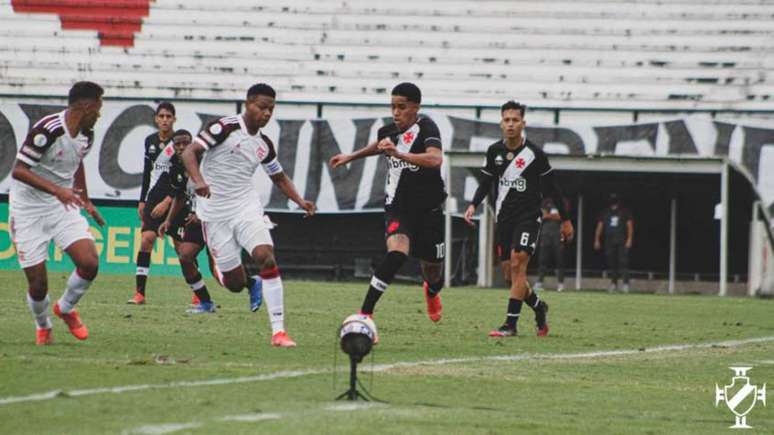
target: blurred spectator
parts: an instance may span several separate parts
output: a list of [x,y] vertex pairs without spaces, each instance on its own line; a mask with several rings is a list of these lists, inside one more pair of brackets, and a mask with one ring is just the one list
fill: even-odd
[[604,236],[604,249],[608,271],[611,275],[610,292],[618,291],[618,274],[622,275],[623,285],[622,289],[625,293],[629,291],[629,278],[628,261],[629,251],[632,245],[633,229],[633,220],[630,211],[621,206],[619,196],[615,193],[611,193],[609,197],[609,206],[599,216],[595,234],[594,249],[598,251],[602,250],[602,240]]
[[[552,198],[544,198],[541,205],[543,224],[542,222],[541,233],[539,239],[539,266],[538,279],[535,285],[535,290],[542,290],[546,271],[552,264],[554,266],[557,279],[557,291],[564,291],[564,242],[562,239],[560,231],[561,221],[558,210]],[[565,209],[569,209],[565,200]]]

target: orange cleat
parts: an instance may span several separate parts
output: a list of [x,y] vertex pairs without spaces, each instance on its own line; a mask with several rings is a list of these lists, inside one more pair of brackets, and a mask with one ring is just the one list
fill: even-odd
[[285,331],[279,331],[273,335],[271,340],[272,346],[289,348],[296,347],[296,344],[289,336]]
[[40,346],[43,345],[49,345],[53,343],[52,330],[51,328],[38,328],[36,331],[36,345]]
[[428,316],[432,322],[438,322],[441,320],[442,312],[443,307],[442,306],[440,294],[436,294],[434,297],[430,296],[429,291],[429,286],[427,282],[424,282],[423,286],[427,309]]
[[88,330],[85,325],[81,321],[78,312],[74,309],[69,313],[62,313],[58,301],[54,306],[53,310],[54,314],[63,320],[67,325],[72,335],[79,340],[84,340],[88,338]]
[[145,297],[142,293],[136,292],[132,298],[127,301],[128,304],[140,305],[145,304]]
[[191,305],[194,306],[199,305],[201,301],[200,300],[198,296],[194,293],[192,293]]

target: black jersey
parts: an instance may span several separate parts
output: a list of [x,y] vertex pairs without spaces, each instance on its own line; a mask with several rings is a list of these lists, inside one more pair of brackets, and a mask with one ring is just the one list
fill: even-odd
[[[183,167],[180,157],[176,155],[172,144],[170,143],[157,158],[154,167],[159,169],[155,169],[151,172],[156,176],[151,178],[153,183],[145,199],[147,203],[155,204],[161,201],[167,196],[173,196],[172,177],[172,168],[175,166]],[[171,151],[171,156],[167,155]],[[178,169],[178,176],[180,171]]]
[[542,216],[541,209],[542,192],[541,187],[541,178],[552,171],[546,155],[542,150],[528,140],[521,146],[515,150],[509,150],[501,139],[488,147],[485,164],[481,171],[486,176],[495,178],[497,183],[496,216],[497,222],[526,219],[538,219]]
[[169,197],[177,197],[185,200],[185,206],[184,210],[188,210],[190,212],[194,212],[195,193],[193,183],[189,181],[182,159],[177,156],[171,160],[169,175],[170,187]]
[[[407,211],[432,209],[437,208],[446,197],[444,183],[439,169],[421,167],[393,157],[385,156],[388,164],[388,174],[385,190],[386,194],[385,203],[385,208],[403,210]],[[425,153],[429,147],[442,148],[439,129],[435,123],[430,118],[420,115],[415,123],[402,133],[394,123],[387,124],[378,130],[378,141],[389,137],[400,151],[418,154]]]
[[604,238],[606,242],[624,242],[628,235],[627,225],[628,221],[632,220],[631,212],[627,209],[619,206],[614,211],[610,206],[600,215],[598,220],[603,223],[604,233]]
[[145,142],[144,166],[141,192],[139,202],[147,202],[150,190],[156,186],[163,174],[167,174],[164,178],[168,176],[170,159],[175,155],[173,143],[171,138],[165,142],[162,142],[158,132],[146,137]]

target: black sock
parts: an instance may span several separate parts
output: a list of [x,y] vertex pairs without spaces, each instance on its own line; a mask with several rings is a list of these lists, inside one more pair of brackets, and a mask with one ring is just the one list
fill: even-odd
[[431,297],[435,297],[442,290],[443,286],[443,279],[441,278],[435,283],[429,283],[428,281],[428,292]]
[[372,314],[377,302],[387,287],[393,280],[395,275],[407,258],[406,254],[398,251],[389,251],[385,257],[377,268],[371,280],[367,294],[362,305],[361,312],[365,314]]
[[145,296],[145,288],[149,271],[150,261],[151,256],[150,252],[146,252],[138,251],[136,259],[137,268],[136,271],[136,291],[141,294]]
[[522,305],[522,301],[513,298],[509,298],[507,315],[505,324],[511,329],[515,329],[519,318]]
[[526,303],[534,310],[536,310],[538,306],[539,302],[539,298],[538,297],[534,291],[533,290],[530,294],[524,301]]
[[201,302],[205,302],[207,303],[211,302],[211,297],[205,284],[200,273],[198,273],[194,278],[190,280],[186,279],[186,281],[194,293],[198,297]]

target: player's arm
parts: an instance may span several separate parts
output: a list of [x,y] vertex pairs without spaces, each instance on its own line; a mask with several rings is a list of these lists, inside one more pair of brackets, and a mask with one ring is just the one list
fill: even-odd
[[168,213],[164,221],[160,225],[158,229],[158,234],[160,237],[165,235],[172,222],[175,218],[185,206],[185,199],[183,195],[176,195],[173,197],[168,197],[164,199],[171,199],[171,205]]
[[494,181],[494,176],[486,171],[486,169],[482,169],[478,187],[471,202],[465,212],[464,219],[469,225],[473,225],[472,218],[477,208],[484,200],[491,190],[493,179]]
[[300,196],[295,187],[294,184],[284,172],[279,172],[270,175],[272,182],[291,200],[297,204],[302,209],[306,211],[306,216],[310,216],[314,215],[316,211],[316,207],[314,203],[306,200]]
[[141,220],[142,219],[146,200],[150,185],[150,179],[153,163],[152,158],[149,152],[150,146],[150,139],[146,137],[145,147],[144,162],[143,175],[140,195],[138,205],[138,214]]
[[12,177],[17,180],[56,197],[61,202],[65,205],[65,208],[74,207],[80,207],[83,205],[81,199],[73,189],[59,186],[52,182],[36,174],[31,170],[31,166],[25,162],[17,159],[12,172]]
[[403,152],[399,151],[393,142],[388,137],[378,143],[378,149],[388,155],[415,165],[421,167],[433,169],[437,169],[441,167],[443,160],[442,152],[440,148],[434,147],[428,147],[424,153],[417,153]]
[[99,212],[96,207],[91,201],[88,195],[84,166],[82,160],[74,175],[74,186],[73,191],[80,196],[83,207],[86,211],[95,221],[100,226],[104,226],[105,222],[104,219]]
[[191,144],[186,147],[182,154],[182,160],[189,177],[195,184],[195,191],[197,195],[208,198],[210,195],[209,187],[203,178],[199,169],[199,162],[200,158],[206,149],[199,141],[198,136]]
[[488,150],[482,167],[480,170],[479,184],[472,201],[466,210],[464,217],[464,219],[469,225],[473,225],[472,218],[478,205],[481,204],[486,197],[491,191],[493,180],[494,182],[496,171],[495,152],[491,145]]
[[625,242],[625,246],[627,249],[631,248],[633,240],[633,233],[634,229],[633,218],[632,220],[630,216],[627,222],[627,237]]
[[358,150],[350,154],[341,153],[334,156],[329,160],[329,164],[333,170],[334,169],[340,166],[355,160],[379,154],[380,152],[378,148],[378,142],[374,142],[365,147]]

